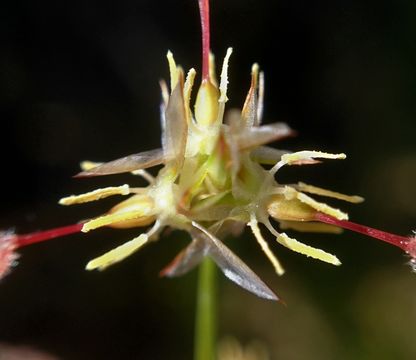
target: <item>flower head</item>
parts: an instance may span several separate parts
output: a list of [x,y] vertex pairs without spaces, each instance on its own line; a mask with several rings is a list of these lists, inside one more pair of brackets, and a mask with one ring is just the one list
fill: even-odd
[[[167,53],[170,76],[170,86],[161,81],[161,104],[162,148],[131,155],[106,163],[82,162],[82,171],[76,177],[90,177],[129,172],[147,179],[148,185],[144,187],[124,185],[94,190],[84,194],[68,196],[60,200],[61,205],[70,205],[94,201],[110,196],[130,196],[103,215],[66,229],[43,235],[43,239],[78,231],[87,232],[106,226],[116,228],[149,227],[135,238],[92,260],[86,266],[87,270],[103,269],[126,258],[148,243],[157,240],[163,228],[171,227],[188,232],[192,241],[162,272],[164,276],[178,276],[192,269],[206,256],[211,257],[229,279],[263,298],[278,299],[271,289],[221,241],[226,235],[238,233],[246,226],[250,227],[257,241],[279,275],[283,274],[283,268],[261,233],[260,225],[264,226],[275,238],[278,243],[298,253],[335,265],[341,265],[336,256],[302,243],[276,228],[271,220],[278,222],[281,228],[302,231],[337,232],[341,226],[360,232],[359,226],[349,222],[345,212],[316,200],[311,196],[318,195],[355,203],[363,201],[361,197],[342,194],[303,183],[285,184],[278,183],[278,172],[282,167],[314,164],[326,159],[344,159],[346,154],[334,154],[311,150],[291,152],[277,150],[266,144],[293,135],[293,131],[284,123],[262,124],[264,89],[264,76],[256,63],[251,68],[251,83],[242,110],[226,110],[228,78],[228,64],[233,49],[227,49],[218,82],[215,73],[214,57],[209,51],[209,27],[207,1],[200,0],[203,35],[203,61],[202,82],[197,92],[194,106],[190,105],[196,72],[193,68],[186,73],[177,65],[171,52]],[[0,264],[10,264],[13,259],[12,250],[26,243],[20,235],[2,235],[2,246],[5,250],[0,251]],[[400,237],[399,245],[414,258],[416,250],[415,241]],[[162,165],[155,178],[145,169]],[[26,236],[26,240],[35,238],[35,234]],[[366,231],[373,237],[375,232]]]

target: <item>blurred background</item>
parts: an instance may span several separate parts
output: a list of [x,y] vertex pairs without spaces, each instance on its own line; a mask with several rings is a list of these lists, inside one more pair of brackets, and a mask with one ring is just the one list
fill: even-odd
[[[120,199],[112,198],[95,203],[63,208],[56,203],[61,196],[89,191],[102,185],[143,184],[140,179],[120,175],[97,179],[73,179],[81,160],[105,161],[160,146],[158,79],[169,77],[165,51],[172,50],[178,63],[200,70],[200,31],[197,0],[141,0],[56,2],[47,0],[3,2],[0,16],[0,85],[2,189],[0,193],[0,227],[22,233],[64,225],[103,213]],[[258,61],[266,75],[265,122],[286,121],[298,132],[297,138],[286,140],[275,147],[293,150],[309,149],[348,153],[347,160],[308,167],[286,169],[278,174],[281,182],[302,181],[367,198],[364,204],[352,206],[333,202],[350,213],[351,220],[407,236],[416,225],[416,148],[414,140],[416,127],[416,3],[412,1],[323,1],[211,0],[212,48],[220,64],[228,46],[235,47],[230,63],[229,107],[241,107],[249,86],[251,64]],[[186,235],[175,231],[125,261],[101,273],[83,271],[88,260],[137,235],[139,231],[102,229],[86,235],[75,235],[22,249],[19,264],[0,284],[0,344],[0,355],[15,345],[34,348],[60,359],[188,359],[192,358],[196,271],[176,280],[160,279],[158,273],[189,240]],[[273,249],[288,271],[279,279],[249,232],[226,243],[262,277],[285,301],[287,306],[260,300],[220,276],[220,338],[231,334],[244,345],[256,340],[269,350],[271,359],[416,359],[416,275],[412,274],[403,253],[378,241],[348,232],[341,235],[291,234],[300,240],[337,254],[344,266],[336,267],[314,261],[273,244]]]

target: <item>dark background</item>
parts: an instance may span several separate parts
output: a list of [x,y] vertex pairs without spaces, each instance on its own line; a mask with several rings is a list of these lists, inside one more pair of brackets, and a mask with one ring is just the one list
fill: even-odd
[[[22,233],[68,224],[104,212],[119,199],[65,208],[56,204],[60,197],[108,185],[141,184],[140,180],[127,176],[77,180],[70,177],[77,172],[80,159],[103,161],[160,146],[158,79],[169,77],[165,53],[170,48],[181,65],[200,69],[200,34],[197,0],[157,1],[74,1],[68,2],[42,1],[14,1],[0,5],[0,85],[2,190],[0,196],[0,227]],[[348,153],[348,160],[282,171],[280,181],[302,181],[367,198],[365,203],[357,206],[338,204],[348,211],[352,220],[408,236],[414,228],[416,211],[416,149],[414,139],[416,115],[416,6],[414,1],[307,1],[212,0],[212,47],[220,64],[228,46],[235,47],[230,64],[229,106],[241,107],[248,89],[251,63],[259,62],[266,75],[265,121],[287,121],[300,135],[275,146],[293,150],[309,149]],[[187,236],[176,231],[104,273],[83,271],[86,261],[137,235],[139,231],[102,229],[87,235],[76,235],[22,249],[19,266],[0,283],[0,341],[12,345],[29,345],[67,359],[190,359],[192,355],[196,271],[176,280],[159,279],[158,272],[187,243]],[[274,359],[414,359],[416,355],[416,276],[411,274],[403,252],[371,239],[347,232],[342,235],[294,234],[297,238],[336,253],[344,265],[338,269],[309,259],[272,244],[288,273],[279,279],[250,234],[230,241],[229,245],[283,297],[288,306],[261,301],[220,277],[220,337],[231,334],[244,344],[256,339],[262,342]]]

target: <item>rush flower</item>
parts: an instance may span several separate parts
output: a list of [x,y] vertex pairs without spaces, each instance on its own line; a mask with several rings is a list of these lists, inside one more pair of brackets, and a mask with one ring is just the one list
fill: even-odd
[[[28,244],[80,231],[86,233],[102,227],[122,228],[148,227],[135,238],[90,261],[86,266],[87,270],[102,270],[128,257],[145,245],[158,239],[163,228],[170,227],[188,232],[192,241],[160,274],[171,277],[181,275],[198,265],[205,256],[211,257],[227,277],[242,287],[264,298],[278,300],[273,291],[221,241],[228,235],[238,235],[245,226],[249,228],[278,275],[285,273],[283,267],[262,235],[261,227],[267,229],[281,245],[301,254],[335,265],[342,264],[336,256],[302,243],[281,231],[287,229],[302,231],[336,232],[342,227],[363,233],[400,247],[414,259],[416,255],[416,239],[393,235],[349,222],[347,213],[311,197],[317,195],[355,203],[363,202],[362,197],[346,195],[303,183],[285,184],[278,182],[278,171],[285,166],[311,165],[327,159],[345,159],[346,155],[310,150],[294,152],[280,151],[266,144],[295,134],[285,123],[262,124],[264,89],[264,76],[256,63],[252,66],[250,87],[242,109],[226,111],[228,76],[228,64],[233,49],[228,49],[222,64],[219,82],[216,77],[214,57],[210,52],[209,37],[209,13],[207,0],[200,0],[203,48],[202,81],[196,95],[195,104],[191,106],[191,94],[196,74],[195,69],[190,69],[185,77],[184,69],[177,65],[171,52],[167,53],[170,75],[170,86],[161,81],[161,106],[162,148],[131,155],[106,163],[83,162],[77,178],[126,173],[144,177],[149,184],[144,187],[125,185],[98,189],[79,195],[71,195],[60,200],[60,204],[67,205],[89,202],[116,195],[129,197],[105,214],[72,226],[26,235],[0,234],[0,277],[16,260],[15,250]],[[155,177],[145,170],[155,166],[162,166]],[[280,231],[274,223],[279,223]]]

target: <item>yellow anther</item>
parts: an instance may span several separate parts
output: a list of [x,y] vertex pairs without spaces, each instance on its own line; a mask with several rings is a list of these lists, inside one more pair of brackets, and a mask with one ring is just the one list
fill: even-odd
[[364,201],[364,198],[354,195],[353,196],[340,193],[324,189],[311,185],[300,182],[299,182],[297,186],[297,188],[301,191],[303,191],[309,193],[323,196],[337,199],[353,203],[360,203]]
[[86,266],[86,270],[92,270],[97,269],[101,271],[107,268],[107,267],[123,260],[141,248],[148,240],[147,234],[141,234],[140,236],[119,246],[104,254],[90,261]]
[[282,157],[282,161],[286,164],[290,165],[292,163],[303,160],[306,160],[318,158],[327,159],[345,159],[346,157],[347,156],[343,153],[337,154],[328,153],[317,151],[301,151],[289,154],[284,154]]
[[278,236],[276,240],[281,244],[291,250],[316,259],[335,265],[341,265],[341,263],[337,257],[320,249],[317,249],[302,243],[296,240],[289,237],[284,233],[283,233]]
[[228,77],[228,67],[229,59],[232,53],[232,48],[228,48],[227,51],[226,56],[225,56],[222,68],[220,80],[220,88],[219,86],[220,92],[220,97],[219,102],[226,103],[224,102],[228,101],[227,95]]
[[348,214],[345,213],[324,203],[319,202],[310,197],[304,193],[298,192],[297,197],[301,202],[306,204],[320,212],[324,213],[333,217],[334,217],[339,220],[348,220]]
[[84,194],[78,195],[74,195],[63,198],[59,200],[59,204],[64,205],[69,205],[94,201],[98,200],[114,195],[126,195],[130,194],[129,186],[126,184],[121,186],[115,187],[109,187],[95,190]]
[[290,165],[305,161],[310,161],[317,158],[328,159],[345,159],[346,155],[343,153],[336,154],[317,151],[313,151],[305,150],[306,151],[301,151],[293,153],[289,153],[282,155],[281,160],[268,171],[273,175],[282,167],[286,165]]
[[184,99],[185,109],[187,117],[188,125],[191,123],[192,115],[191,117],[190,105],[190,101],[192,88],[193,86],[196,73],[195,69],[191,68],[188,72],[184,86]]

